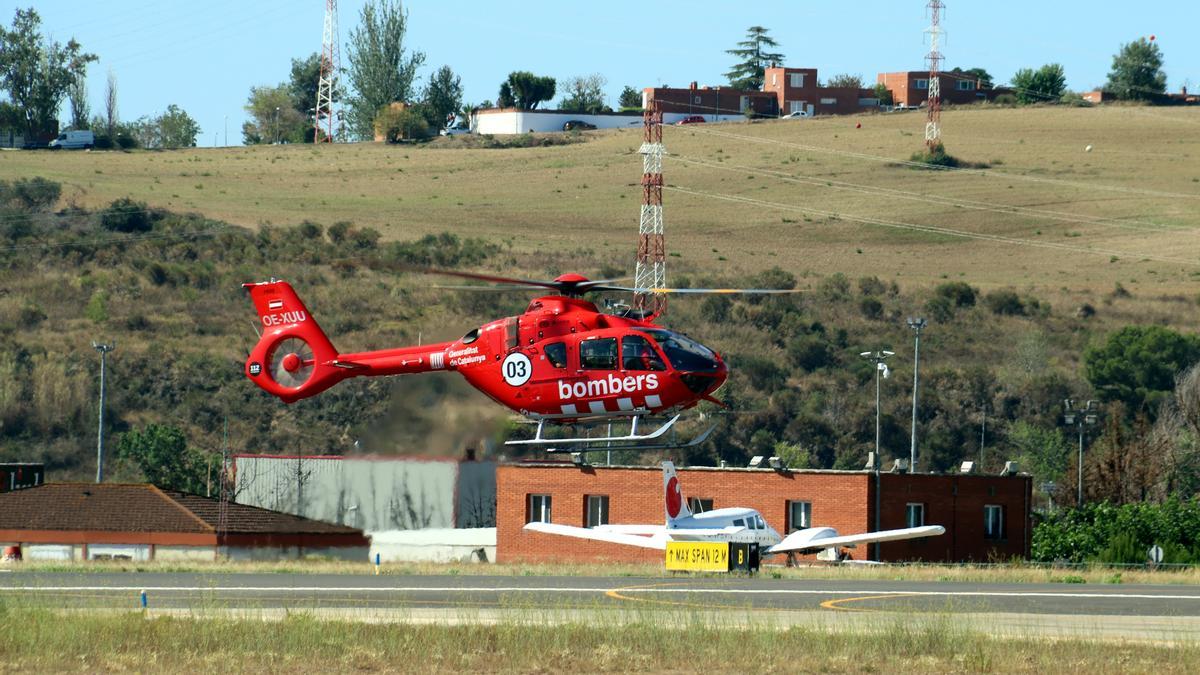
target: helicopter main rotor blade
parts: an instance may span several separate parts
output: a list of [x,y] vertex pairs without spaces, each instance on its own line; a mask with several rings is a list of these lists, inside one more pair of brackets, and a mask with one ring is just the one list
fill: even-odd
[[[502,285],[503,290],[534,290],[543,288],[553,290],[563,294],[572,295],[577,295],[594,290],[599,286],[604,286],[624,279],[589,280],[583,279],[576,281],[552,281],[523,279],[496,275],[407,265],[400,265],[401,269],[414,272],[457,277]],[[477,287],[464,287],[471,290],[484,290]]]
[[605,286],[589,289],[600,291],[618,291],[648,294],[730,294],[767,295],[793,294],[807,292],[803,289],[721,289],[699,288],[641,288],[614,286]]

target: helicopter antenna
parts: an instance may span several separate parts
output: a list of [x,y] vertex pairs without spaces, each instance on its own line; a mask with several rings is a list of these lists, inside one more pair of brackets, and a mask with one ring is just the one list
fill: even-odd
[[[641,289],[651,289],[666,288],[665,259],[666,254],[663,228],[662,203],[663,182],[662,165],[665,152],[662,142],[662,111],[658,101],[651,101],[643,114],[644,130],[644,142],[638,151],[643,157],[643,172],[642,183],[643,193],[639,229],[639,236],[634,287]],[[634,296],[634,306],[650,316],[659,315],[665,310],[666,294],[639,292]]]

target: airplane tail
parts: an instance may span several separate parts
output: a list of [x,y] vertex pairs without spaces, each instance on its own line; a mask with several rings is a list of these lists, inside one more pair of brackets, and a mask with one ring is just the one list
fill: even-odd
[[671,461],[662,461],[663,470],[664,502],[667,528],[672,528],[677,520],[690,517],[692,514],[685,498],[681,491],[674,466]]
[[256,385],[288,403],[320,393],[350,375],[349,371],[334,364],[339,354],[288,282],[272,280],[268,282],[242,284],[248,290],[263,328],[260,340],[252,350],[245,364],[245,373]]

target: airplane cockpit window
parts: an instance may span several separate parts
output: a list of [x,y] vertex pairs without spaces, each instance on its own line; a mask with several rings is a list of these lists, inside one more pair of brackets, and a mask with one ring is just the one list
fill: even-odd
[[580,364],[583,369],[615,370],[617,366],[617,338],[598,338],[579,342],[579,350]]
[[548,362],[555,368],[565,368],[567,365],[567,355],[565,343],[560,342],[545,345],[543,351]]
[[746,523],[743,519],[736,519],[734,520],[733,521],[733,525],[737,527],[745,527]]
[[764,519],[760,515],[755,517],[756,529],[763,530],[767,529]]
[[646,338],[639,335],[627,335],[622,338],[622,368],[626,370],[643,371],[665,371],[665,364]]
[[717,358],[714,352],[697,342],[678,333],[661,329],[643,331],[654,339],[663,349],[668,359],[676,369],[686,372],[716,372],[719,368]]

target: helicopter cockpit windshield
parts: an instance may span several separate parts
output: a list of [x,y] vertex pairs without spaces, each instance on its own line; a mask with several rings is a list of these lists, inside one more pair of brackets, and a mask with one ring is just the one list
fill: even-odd
[[716,354],[703,345],[681,334],[662,329],[656,329],[643,331],[654,339],[660,346],[673,367],[682,372],[711,373],[717,372],[720,368]]

